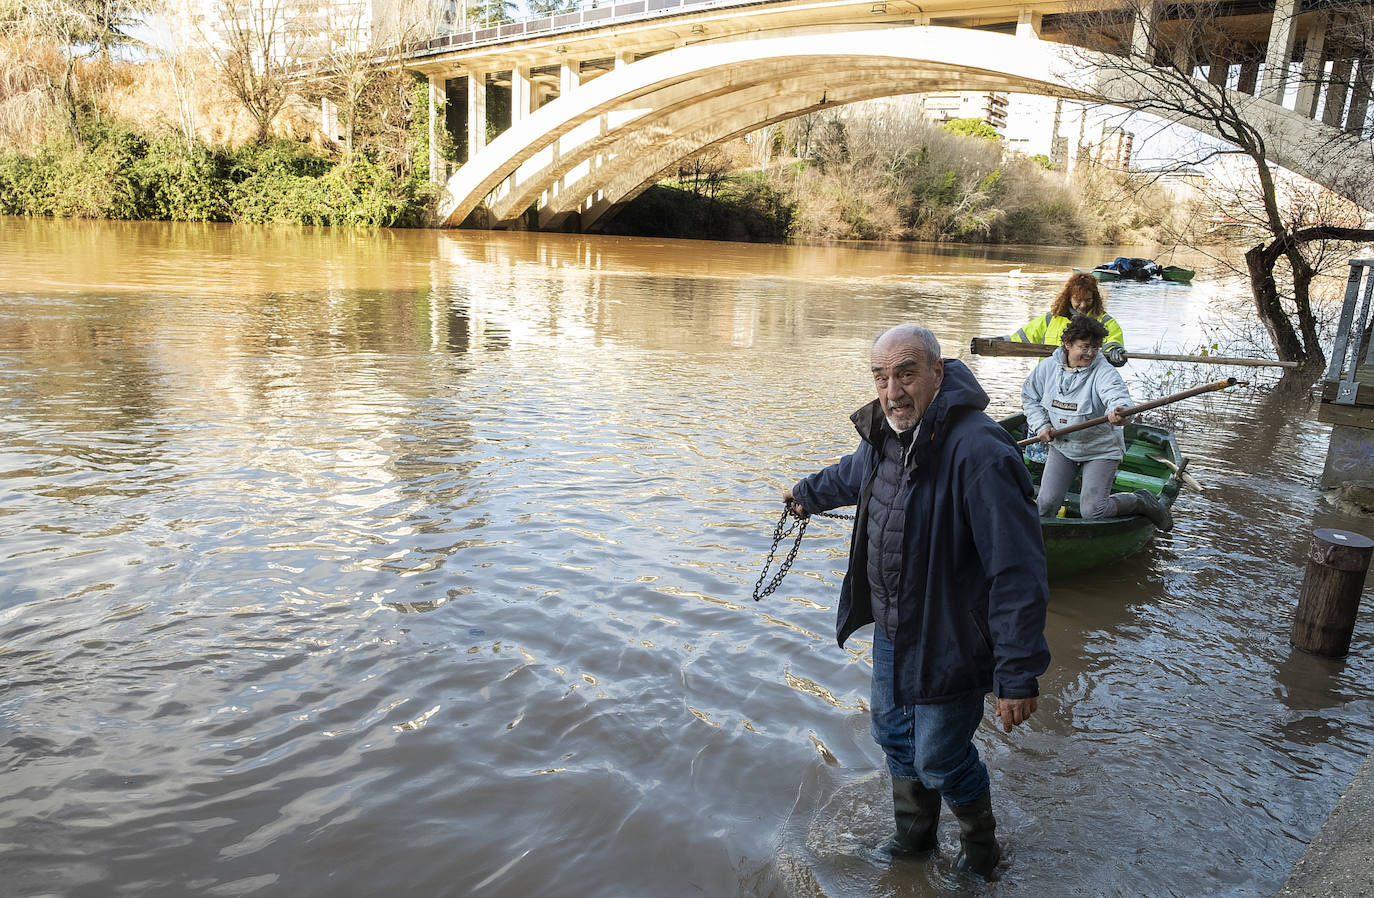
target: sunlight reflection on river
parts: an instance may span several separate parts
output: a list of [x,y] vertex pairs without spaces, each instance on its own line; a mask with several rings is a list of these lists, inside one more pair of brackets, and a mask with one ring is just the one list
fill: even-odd
[[[866,345],[895,321],[922,320],[978,373],[997,413],[1015,411],[1029,360],[969,357],[969,337],[1004,334],[1046,307],[1071,267],[1102,262],[1108,250],[787,247],[475,232],[359,233],[0,219],[0,653],[8,683],[1,696],[0,879],[9,895],[297,894],[538,895],[1272,895],[1374,742],[1374,618],[1363,612],[1349,658],[1335,663],[1292,652],[1286,638],[1312,528],[1370,528],[1335,511],[1316,491],[1327,436],[1310,403],[1251,392],[1189,404],[1174,420],[1204,492],[1179,499],[1176,530],[1115,569],[1054,585],[1048,632],[1054,659],[1033,724],[1007,737],[989,724],[980,732],[1010,863],[1000,883],[974,886],[952,874],[953,819],[934,863],[877,865],[860,849],[884,837],[889,814],[879,752],[867,736],[867,633],[837,649],[832,614],[848,541],[842,524],[817,521],[780,591],[759,605],[750,600],[786,484],[853,447],[847,413],[867,400]],[[1196,285],[1119,285],[1107,299],[1134,349],[1191,349],[1237,286],[1200,273]],[[1161,370],[1135,361],[1126,371],[1141,385]]]

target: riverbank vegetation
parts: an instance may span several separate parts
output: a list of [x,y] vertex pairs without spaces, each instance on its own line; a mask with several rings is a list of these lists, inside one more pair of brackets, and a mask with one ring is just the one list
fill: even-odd
[[84,124],[77,138],[56,137],[39,146],[35,154],[0,153],[0,214],[83,218],[382,226],[421,226],[427,222],[431,189],[427,181],[383,165],[363,154],[345,163],[333,161],[296,142],[282,139],[244,145],[236,149],[185,142],[167,134],[149,136],[120,124]]
[[[428,84],[400,69],[315,79],[290,90],[257,82],[258,92],[272,94],[255,106],[243,98],[252,90],[242,70],[209,52],[186,51],[167,58],[129,60],[112,51],[123,31],[97,28],[76,4],[62,9],[74,38],[52,35],[48,6],[7,8],[0,0],[0,214],[66,217],[369,226],[422,226],[430,222],[439,191],[429,180]],[[343,107],[336,135],[324,135],[318,111],[325,100]]]
[[676,179],[636,199],[606,227],[614,233],[772,240],[781,235],[810,240],[903,240],[1062,245],[1172,243],[1196,225],[1195,209],[1144,176],[1113,170],[1085,161],[1069,173],[1049,169],[1047,161],[1009,152],[991,128],[968,119],[937,125],[915,112],[875,102],[808,116],[751,135],[749,140],[708,150],[680,166]]

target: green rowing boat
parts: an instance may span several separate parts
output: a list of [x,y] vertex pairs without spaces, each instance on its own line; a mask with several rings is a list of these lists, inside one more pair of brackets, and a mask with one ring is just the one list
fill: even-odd
[[1112,282],[1121,280],[1122,276],[1118,273],[1109,269],[1101,268],[1088,269],[1074,268],[1074,273],[1084,273],[1091,274],[1098,282]]
[[[1060,578],[1107,565],[1137,551],[1149,542],[1157,529],[1150,520],[1141,516],[1112,517],[1084,520],[1078,516],[1079,483],[1076,479],[1066,496],[1061,517],[1042,519],[1050,579]],[[1187,463],[1173,434],[1166,429],[1128,421],[1123,427],[1127,450],[1114,481],[1113,492],[1129,492],[1143,487],[1156,495],[1167,506],[1171,506],[1178,495],[1180,474]],[[1019,414],[998,421],[1017,441],[1026,438],[1025,415]],[[1023,455],[1037,489],[1044,462]]]

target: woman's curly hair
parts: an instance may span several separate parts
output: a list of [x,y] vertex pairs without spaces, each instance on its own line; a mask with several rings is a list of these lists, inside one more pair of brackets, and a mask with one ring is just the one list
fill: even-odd
[[1098,288],[1097,280],[1091,274],[1079,272],[1071,275],[1052,305],[1051,312],[1053,316],[1059,317],[1072,318],[1074,314],[1072,300],[1076,297],[1086,296],[1091,298],[1092,304],[1088,313],[1096,318],[1105,313],[1105,305]]
[[1092,345],[1100,347],[1108,334],[1107,328],[1098,320],[1087,315],[1074,314],[1061,336],[1061,342],[1065,347],[1080,340],[1086,340]]

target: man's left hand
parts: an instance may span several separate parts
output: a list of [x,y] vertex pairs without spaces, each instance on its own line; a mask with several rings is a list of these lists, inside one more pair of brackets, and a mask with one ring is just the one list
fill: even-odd
[[1005,732],[1010,733],[1013,727],[1027,721],[1037,708],[1038,701],[1036,697],[1017,699],[1007,699],[998,697],[997,702],[997,712]]

